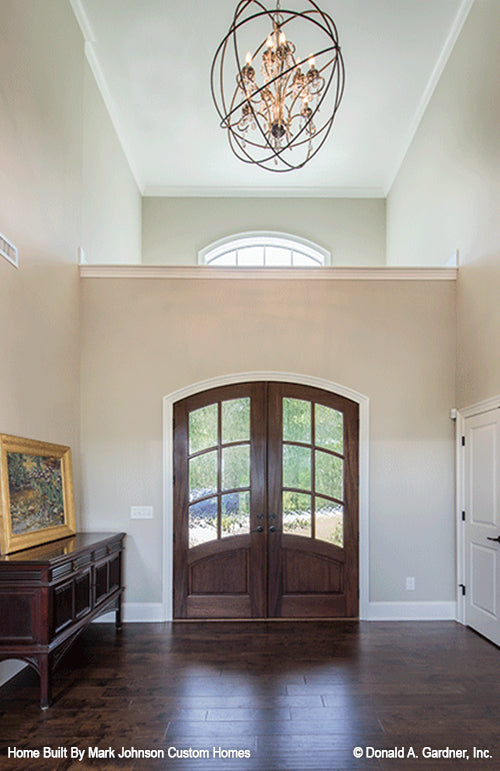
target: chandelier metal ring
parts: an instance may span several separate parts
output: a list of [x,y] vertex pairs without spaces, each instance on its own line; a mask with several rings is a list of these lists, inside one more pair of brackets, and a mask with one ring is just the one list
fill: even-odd
[[[282,9],[278,0],[274,9],[269,9],[259,0],[241,0],[237,6],[231,26],[215,52],[211,70],[211,90],[222,128],[227,130],[231,149],[240,160],[274,172],[285,172],[301,168],[316,155],[327,139],[343,95],[345,78],[344,64],[334,21],[312,0],[305,0],[310,7],[303,11]],[[291,31],[295,32],[296,21],[302,23],[302,32],[306,32],[304,21],[308,25],[306,37],[309,44],[315,42],[314,51],[303,58],[296,57],[296,46],[286,34]],[[254,30],[263,20],[267,25],[267,34],[254,50],[249,49],[244,59],[240,50],[240,39],[244,37],[247,47],[256,36]],[[258,82],[254,64],[259,56],[261,61],[260,73],[262,82]],[[330,92],[333,100],[326,99]],[[258,39],[262,39],[262,27]],[[231,49],[235,58],[230,58]],[[325,116],[319,115],[322,108]]]

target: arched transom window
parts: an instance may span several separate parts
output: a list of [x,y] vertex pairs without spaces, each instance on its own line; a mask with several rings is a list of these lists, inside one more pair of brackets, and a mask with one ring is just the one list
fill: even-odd
[[254,232],[240,234],[222,239],[206,247],[199,252],[199,263],[212,266],[263,267],[314,267],[328,265],[330,261],[330,253],[321,247],[305,239],[275,232]]

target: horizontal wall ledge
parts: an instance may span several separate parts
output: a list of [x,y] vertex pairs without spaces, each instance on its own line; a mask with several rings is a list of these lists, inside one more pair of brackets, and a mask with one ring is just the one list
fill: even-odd
[[447,267],[441,268],[425,267],[421,268],[409,267],[307,267],[287,268],[215,267],[199,265],[195,266],[137,265],[80,265],[80,278],[189,279],[260,279],[299,280],[382,280],[427,281],[431,280],[448,281],[456,281],[459,269]]

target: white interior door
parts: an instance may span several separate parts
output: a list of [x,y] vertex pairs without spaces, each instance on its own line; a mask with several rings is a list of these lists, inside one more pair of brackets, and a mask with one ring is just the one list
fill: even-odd
[[500,513],[499,509],[500,495],[500,410],[497,409],[465,419],[465,472],[464,476],[465,510],[466,611],[465,618],[467,624],[500,646]]

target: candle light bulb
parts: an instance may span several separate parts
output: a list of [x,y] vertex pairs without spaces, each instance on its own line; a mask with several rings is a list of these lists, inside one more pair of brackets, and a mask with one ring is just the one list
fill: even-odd
[[315,57],[312,55],[309,56],[308,62],[311,68],[314,68],[315,66]]
[[251,52],[247,52],[246,57],[246,63],[247,65],[251,65],[252,61],[252,57]]

